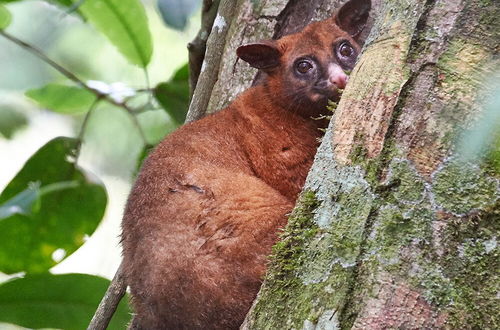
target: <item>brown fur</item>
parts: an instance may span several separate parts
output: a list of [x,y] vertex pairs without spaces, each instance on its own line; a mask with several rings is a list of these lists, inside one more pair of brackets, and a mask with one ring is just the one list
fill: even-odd
[[130,287],[135,314],[134,327],[144,329],[236,329],[241,324],[259,288],[266,269],[266,260],[277,237],[278,229],[286,225],[286,216],[291,210],[304,182],[316,151],[320,134],[318,127],[326,123],[310,120],[323,112],[326,100],[314,101],[290,75],[290,65],[296,57],[313,53],[321,62],[332,61],[332,43],[339,38],[347,39],[360,51],[352,37],[335,25],[335,18],[311,24],[303,32],[285,37],[272,43],[281,53],[278,66],[266,70],[269,76],[264,84],[251,88],[241,95],[227,108],[196,122],[184,126],[163,140],[146,160],[129,198],[123,222],[123,249],[125,274]]

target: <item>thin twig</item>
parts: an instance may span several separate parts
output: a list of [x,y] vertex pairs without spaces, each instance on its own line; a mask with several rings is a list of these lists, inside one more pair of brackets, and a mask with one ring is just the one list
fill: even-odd
[[75,166],[77,165],[81,152],[81,150],[83,143],[84,134],[90,117],[96,107],[101,99],[100,98],[96,98],[96,99],[91,105],[89,109],[85,115],[79,134],[77,138],[77,144],[75,150],[74,158],[74,162]]
[[39,49],[11,35],[3,30],[0,30],[0,35],[11,41],[21,47],[25,49],[55,69],[67,78],[94,94],[98,99],[102,99],[113,105],[114,105],[123,109],[129,114],[133,123],[139,131],[141,138],[145,144],[148,144],[147,140],[141,127],[137,119],[134,114],[134,109],[130,108],[125,102],[119,102],[111,97],[109,94],[103,93],[93,88],[88,85],[74,74],[62,66],[51,59]]
[[89,87],[81,80],[75,75],[51,59],[47,56],[39,49],[11,35],[3,30],[0,30],[0,34],[9,40],[21,47],[27,50],[51,66],[62,74],[69,79],[88,89],[94,90]]

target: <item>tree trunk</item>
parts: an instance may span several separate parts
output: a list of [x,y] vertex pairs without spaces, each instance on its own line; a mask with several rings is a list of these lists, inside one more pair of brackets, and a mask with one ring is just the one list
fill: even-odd
[[500,214],[498,174],[487,165],[461,162],[454,150],[454,142],[463,130],[470,125],[481,106],[477,99],[483,80],[495,68],[498,43],[498,3],[477,0],[409,1],[385,2],[319,151],[301,199],[292,216],[281,243],[277,245],[266,281],[244,327],[258,329],[264,328],[345,329],[425,328],[480,329],[500,329],[497,305],[499,257],[496,239]]
[[[276,246],[264,285],[242,328],[247,329],[412,329],[439,328],[462,329],[498,329],[499,252],[496,241],[500,217],[499,171],[487,162],[473,163],[460,160],[455,143],[464,131],[472,125],[481,108],[481,98],[489,86],[483,81],[499,67],[498,55],[500,7],[496,0],[387,0],[372,12],[376,19],[361,56],[322,143],[302,194],[280,242]],[[209,113],[220,109],[254,82],[255,71],[237,60],[235,48],[246,42],[280,36],[300,29],[311,21],[327,17],[340,2],[335,0],[238,0],[234,8],[233,19],[228,27],[218,78],[207,101]]]

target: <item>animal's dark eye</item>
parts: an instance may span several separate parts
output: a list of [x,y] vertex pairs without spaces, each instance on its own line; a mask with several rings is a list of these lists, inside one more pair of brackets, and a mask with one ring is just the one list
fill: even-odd
[[355,52],[353,47],[346,41],[346,42],[341,43],[339,47],[338,48],[338,54],[342,57],[347,58],[351,57],[354,53]]
[[300,73],[304,74],[310,71],[313,67],[313,66],[310,62],[303,60],[298,62],[297,61],[296,68],[299,73]]

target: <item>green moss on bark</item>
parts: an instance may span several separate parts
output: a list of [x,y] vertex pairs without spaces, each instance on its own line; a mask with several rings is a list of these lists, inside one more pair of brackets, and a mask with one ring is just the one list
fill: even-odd
[[271,277],[267,280],[274,280],[278,281],[282,279],[287,279],[292,271],[296,270],[303,262],[302,258],[304,253],[304,243],[310,240],[318,234],[318,227],[314,221],[314,212],[319,205],[319,203],[313,191],[304,191],[301,195],[289,219],[288,225],[280,238],[280,240],[273,248],[273,253],[271,257],[271,264],[270,269]]
[[[467,328],[490,329],[500,328],[497,306],[499,255],[496,236],[499,231],[499,182],[481,167],[458,163],[449,157],[455,137],[468,125],[478,106],[475,99],[481,77],[490,69],[491,47],[482,41],[460,32],[460,24],[449,33],[434,29],[433,20],[423,16],[419,23],[430,28],[411,40],[399,22],[401,15],[416,17],[424,10],[408,0],[384,4],[386,14],[377,24],[375,38],[398,31],[398,38],[379,42],[386,49],[392,44],[403,49],[409,48],[404,59],[396,58],[404,66],[380,92],[389,95],[402,88],[380,156],[368,160],[363,135],[354,138],[359,146],[351,150],[348,167],[336,163],[331,141],[331,132],[327,132],[308,180],[308,191],[302,196],[281,241],[276,247],[269,273],[252,316],[254,329],[311,329],[323,327],[326,318],[332,328],[350,329],[358,318],[384,310],[367,310],[367,300],[385,299],[375,306],[404,304],[406,300],[389,302],[387,297],[377,297],[380,287],[388,282],[395,285],[403,284],[408,291],[425,300],[427,311],[438,318],[448,318],[447,326],[458,329]],[[375,75],[367,75],[362,84],[351,89],[348,98],[363,99],[380,86]],[[396,131],[402,121],[414,118],[408,113],[421,113],[424,118],[419,129],[406,134]],[[375,53],[365,64],[375,71],[383,64],[376,62],[387,55],[387,50]],[[408,64],[407,57],[416,68],[406,86]],[[467,3],[460,19],[472,14]],[[496,10],[489,8],[483,15],[492,24],[490,14]],[[422,105],[415,101],[419,96],[430,100]],[[451,20],[438,23],[447,28],[456,21]],[[439,50],[435,50],[436,39],[442,42]],[[418,15],[409,14],[408,8],[418,11]],[[413,33],[415,21],[408,31]],[[427,2],[430,10],[435,4]],[[392,5],[394,14],[387,11]]]
[[443,165],[434,176],[434,182],[432,190],[435,196],[435,200],[438,206],[448,212],[455,214],[465,215],[473,211],[479,211],[488,209],[492,205],[500,198],[499,187],[497,180],[489,177],[483,172],[479,166],[472,164],[455,160],[451,160]]
[[[319,324],[337,324],[337,319],[334,312],[340,308],[351,287],[355,267],[364,233],[365,223],[371,208],[371,202],[364,196],[368,187],[364,181],[343,181],[340,174],[335,191],[314,193],[309,190],[302,194],[285,230],[280,242],[276,244],[265,283],[260,293],[259,300],[252,314],[252,328],[287,328],[296,329]],[[330,212],[334,209],[327,220],[324,217],[325,212]],[[321,201],[317,200],[321,194]]]
[[500,286],[499,270],[500,266],[500,250],[497,243],[497,236],[500,231],[500,203],[496,203],[489,211],[467,218],[457,218],[452,220],[445,233],[445,239],[448,243],[445,254],[441,260],[442,267],[446,275],[450,280],[455,290],[452,301],[446,310],[450,316],[448,322],[451,328],[461,328],[469,326],[475,329],[500,329],[500,315],[498,311],[498,290]]
[[[500,205],[498,199],[497,181],[488,177],[476,167],[456,167],[457,163],[449,162],[439,169],[434,177],[434,185],[427,184],[406,161],[395,159],[390,164],[387,182],[399,179],[398,184],[388,186],[376,209],[371,232],[366,242],[366,250],[358,271],[358,278],[353,290],[353,302],[346,309],[341,323],[343,328],[349,328],[363,308],[363,303],[376,287],[377,281],[373,274],[389,273],[394,278],[405,278],[408,284],[421,294],[430,305],[449,316],[448,324],[453,328],[463,328],[494,329],[499,328],[499,317],[495,309],[497,305],[497,292],[500,285],[498,273],[500,259],[496,236],[500,229]],[[466,218],[440,211],[440,206],[436,205],[436,199],[457,211],[473,211]],[[467,204],[467,209],[455,208]]]
[[[297,275],[297,270],[303,265],[305,254],[305,243],[309,241],[318,234],[318,228],[313,219],[315,210],[318,206],[318,202],[313,191],[305,191],[300,196],[296,206],[289,218],[288,224],[280,238],[280,241],[273,247],[273,251],[267,277],[259,295],[259,300],[254,309],[252,323],[254,328],[273,328],[273,322],[287,315],[288,302],[294,301],[301,309],[301,311],[294,310],[294,317],[300,319],[309,315],[311,308],[311,302],[299,297],[305,293],[302,289],[302,283],[300,279]],[[301,303],[297,304],[297,299]],[[272,309],[268,308],[273,305]]]

